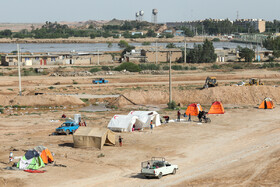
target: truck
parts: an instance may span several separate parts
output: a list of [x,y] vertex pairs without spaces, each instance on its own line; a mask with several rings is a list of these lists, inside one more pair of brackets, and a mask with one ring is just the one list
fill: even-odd
[[96,79],[92,81],[94,85],[95,84],[103,84],[108,83],[108,80],[106,80],[103,78],[100,78]]
[[177,165],[173,165],[166,161],[165,162],[165,158],[159,157],[153,157],[152,159],[141,163],[141,173],[144,177],[148,178],[155,177],[159,179],[163,176],[166,175],[171,174],[175,175],[177,170],[178,170],[178,166]]
[[72,133],[73,134],[80,126],[79,124],[74,121],[67,121],[63,123],[60,127],[56,128],[56,134],[64,134],[68,135]]

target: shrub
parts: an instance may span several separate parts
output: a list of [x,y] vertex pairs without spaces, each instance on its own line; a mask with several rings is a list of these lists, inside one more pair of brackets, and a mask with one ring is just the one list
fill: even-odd
[[218,66],[220,65],[214,64],[210,67],[213,69],[220,69],[222,67]]
[[151,43],[149,42],[143,42],[142,45],[144,46],[151,45]]
[[171,69],[176,70],[183,70],[183,67],[180,65],[173,65],[172,64]]
[[129,62],[124,62],[126,63],[123,63],[115,68],[114,70],[117,71],[128,70],[126,71],[133,72],[137,72],[141,71],[140,67],[137,65],[133,63]]
[[242,69],[244,68],[240,65],[235,65],[234,64],[233,69]]
[[54,89],[56,87],[50,86],[49,89]]
[[139,66],[141,70],[159,70],[160,68],[160,66],[155,64],[140,64]]
[[163,66],[162,69],[165,70],[169,70],[169,66]]
[[4,108],[0,108],[0,114],[3,114],[4,112]]
[[219,38],[215,38],[211,41],[214,42],[220,42],[220,39]]
[[184,70],[189,70],[189,68],[190,67],[186,66],[185,65]]
[[110,69],[111,68],[107,66],[103,66],[100,68],[104,71],[109,71]]
[[89,70],[91,73],[97,72],[102,70],[98,68],[93,68]]
[[176,104],[175,101],[174,101],[167,103],[168,107],[168,109],[175,109],[176,108]]
[[190,70],[194,70],[198,69],[194,66],[190,67]]

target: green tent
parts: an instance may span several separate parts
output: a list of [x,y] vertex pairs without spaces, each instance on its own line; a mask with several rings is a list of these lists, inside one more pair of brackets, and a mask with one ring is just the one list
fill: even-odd
[[36,170],[40,168],[45,167],[45,165],[41,157],[40,156],[31,158],[30,160],[27,160],[25,156],[24,155],[18,163],[17,162],[17,167],[20,169],[31,169]]

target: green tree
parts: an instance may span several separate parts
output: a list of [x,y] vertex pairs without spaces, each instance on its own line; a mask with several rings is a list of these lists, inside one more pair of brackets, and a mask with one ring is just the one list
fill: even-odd
[[158,35],[153,31],[155,30],[149,29],[146,35],[148,37],[156,37]]
[[239,47],[239,55],[240,59],[244,59],[246,63],[247,62],[252,62],[252,61],[255,57],[255,52],[252,50],[246,47],[245,48]]
[[168,43],[166,46],[166,48],[176,48],[176,45],[173,43]]
[[129,46],[128,42],[124,41],[125,40],[120,40],[120,42],[118,44],[119,47],[124,48],[128,47]]

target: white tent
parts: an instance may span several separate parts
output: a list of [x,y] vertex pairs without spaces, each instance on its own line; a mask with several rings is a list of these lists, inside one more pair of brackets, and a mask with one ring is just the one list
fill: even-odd
[[160,120],[160,116],[157,112],[153,111],[132,111],[127,115],[115,115],[111,120],[108,125],[108,128],[113,131],[130,132],[131,132],[134,125],[135,125],[135,129],[142,129],[145,127],[150,127],[151,120],[157,126],[161,125]]
[[144,123],[139,120],[138,117],[134,116],[124,115],[114,115],[114,116],[110,121],[108,125],[108,128],[113,131],[127,132],[131,132],[133,127],[133,125],[135,125],[135,129],[143,129]]
[[152,120],[154,122],[152,123],[156,125],[154,126],[160,126],[161,124],[160,119],[160,115],[155,111],[132,111],[127,115],[130,116],[137,116],[141,122],[142,121],[144,123],[144,127],[149,127]]

